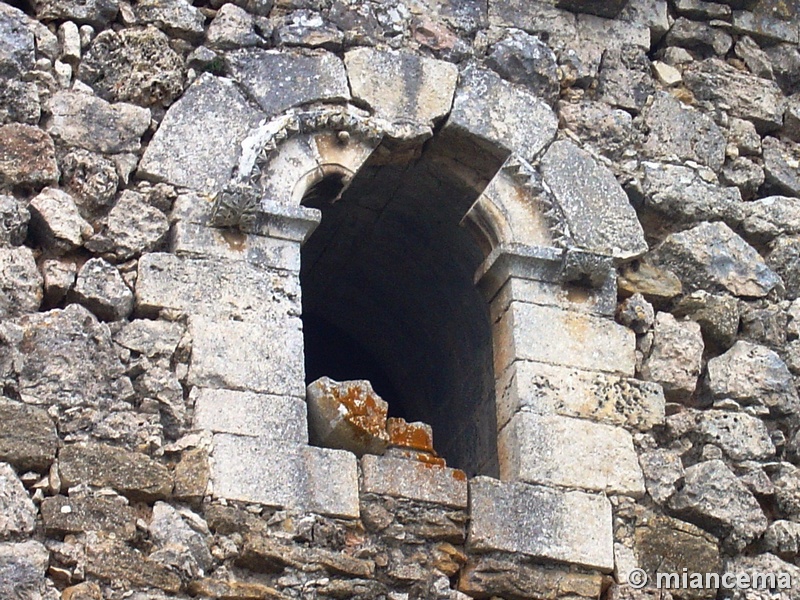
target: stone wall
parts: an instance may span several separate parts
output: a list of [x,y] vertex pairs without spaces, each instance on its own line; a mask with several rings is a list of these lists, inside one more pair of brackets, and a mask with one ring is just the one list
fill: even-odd
[[[628,572],[788,572],[797,581],[800,550],[800,320],[800,5],[795,1],[613,0],[426,0],[397,2],[337,0],[14,0],[0,7],[0,598],[86,600],[357,598],[391,600],[650,598],[661,592],[628,584]],[[308,431],[302,316],[313,310],[364,345],[396,383],[407,417],[432,423],[434,444],[410,442],[390,428],[379,450],[351,452]],[[714,598],[718,590],[671,590],[678,599]],[[758,595],[721,589],[720,597]]]

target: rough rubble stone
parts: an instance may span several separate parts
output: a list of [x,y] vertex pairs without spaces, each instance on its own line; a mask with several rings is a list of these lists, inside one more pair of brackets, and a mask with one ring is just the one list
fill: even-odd
[[800,143],[800,95],[795,95],[790,98],[784,116],[784,125],[781,133],[793,141]]
[[217,13],[206,34],[206,42],[209,48],[217,50],[230,50],[241,48],[265,45],[265,40],[256,33],[254,16],[235,4],[224,4]]
[[775,498],[780,515],[793,520],[797,520],[800,515],[800,469],[789,463],[781,462],[773,471],[771,478],[774,485],[774,490]]
[[742,224],[742,228],[747,237],[761,243],[769,242],[779,236],[800,234],[800,199],[783,196],[772,196],[746,203],[744,207],[744,218]]
[[659,41],[669,29],[671,24],[671,19],[669,13],[668,5],[666,0],[630,0],[621,14],[621,18],[627,21],[646,27],[650,30],[650,38],[653,45]]
[[23,244],[27,235],[30,215],[24,203],[9,195],[0,194],[0,247],[5,246],[19,246]]
[[69,498],[65,496],[57,495],[43,500],[41,507],[42,520],[46,531],[59,534],[76,534],[94,531],[100,531],[113,535],[122,540],[132,540],[136,534],[136,511],[121,498],[87,497]]
[[[589,154],[568,141],[553,142],[541,162],[541,168],[544,179],[564,213],[572,235],[578,245],[590,251],[623,259],[635,258],[648,250],[641,225],[625,193],[612,173],[593,159]],[[599,221],[607,224],[601,229],[594,226]]]
[[758,45],[753,39],[747,36],[743,36],[736,42],[735,49],[736,55],[744,61],[751,73],[765,79],[774,79],[771,63],[769,57]]
[[175,467],[174,475],[175,483],[173,494],[176,499],[193,503],[201,501],[206,494],[210,477],[208,450],[201,448],[192,448],[184,451],[181,455],[181,460]]
[[678,484],[684,477],[684,470],[680,456],[677,452],[663,449],[659,449],[641,453],[638,459],[643,472],[647,492],[657,504],[664,505],[675,492]]
[[705,340],[710,341],[726,349],[733,345],[738,334],[740,317],[737,300],[726,295],[716,295],[700,290],[684,296],[678,303],[673,311],[673,315],[677,317],[688,317],[700,325]]
[[[575,491],[566,492],[547,487],[515,482],[502,482],[486,477],[475,477],[470,482],[470,526],[467,550],[478,552],[500,551],[517,553],[545,559],[576,564],[609,572],[613,567],[613,545],[611,507],[607,497]],[[582,528],[575,528],[575,522],[583,523]]]
[[20,543],[0,543],[0,597],[14,599],[22,597],[33,598],[42,598],[45,588],[45,574],[48,568],[50,553],[40,542],[33,540]]
[[780,128],[782,124],[785,101],[778,86],[773,81],[762,79],[739,70],[716,58],[712,58],[690,64],[684,72],[684,79],[688,88],[697,99],[715,105],[723,104],[731,107],[728,114],[751,121],[762,134]]
[[309,431],[313,443],[320,446],[348,450],[359,456],[366,454],[382,454],[388,446],[389,438],[386,428],[388,404],[374,392],[368,380],[339,382],[323,377],[311,383],[307,388],[307,396]]
[[41,114],[40,98],[37,86],[32,82],[26,82],[10,78],[0,77],[0,125],[8,123],[16,122],[34,125],[38,124]]
[[404,498],[458,508],[467,508],[467,478],[463,471],[438,466],[419,461],[413,461],[388,457],[380,457],[368,454],[361,459],[361,493],[372,493]]
[[545,100],[552,107],[558,99],[560,91],[557,60],[554,52],[539,38],[528,34],[521,30],[509,29],[504,37],[492,46],[486,58],[486,64],[506,80],[526,87],[537,96]]
[[22,472],[29,470],[41,472],[47,471],[55,458],[58,445],[58,438],[54,424],[45,410],[0,398],[0,461],[11,464]]
[[0,320],[12,318],[38,310],[43,296],[43,282],[42,277],[37,268],[33,252],[28,248],[23,246],[12,248],[0,248]]
[[14,386],[24,401],[31,404],[58,405],[65,407],[86,406],[107,406],[116,401],[129,399],[132,393],[130,380],[122,375],[124,371],[112,342],[107,326],[100,324],[90,312],[81,306],[72,304],[66,308],[24,316],[16,322],[24,339],[15,337],[10,347],[0,347],[0,357],[7,352],[13,360]]
[[37,0],[36,5],[36,18],[44,21],[61,20],[70,20],[80,23],[85,23],[101,29],[115,19],[119,9],[118,0],[88,0],[80,2],[75,2],[71,0]]
[[36,127],[20,124],[11,124],[0,127],[0,187],[31,186],[41,186],[54,183],[58,180],[59,172],[55,156],[55,148],[52,138],[46,133]]
[[160,320],[136,319],[124,325],[122,329],[114,333],[113,339],[118,344],[128,349],[150,358],[162,356],[171,359],[184,333],[184,328],[182,324],[174,322]]
[[187,0],[141,0],[135,4],[134,12],[138,22],[154,25],[168,34],[194,41],[200,40],[204,33],[205,17],[199,8],[195,7]]
[[775,447],[771,440],[768,429],[762,420],[744,413],[730,412],[718,410],[707,410],[695,413],[698,433],[706,443],[714,444],[721,448],[726,455],[735,461],[760,460],[768,459],[775,454]]
[[740,155],[753,156],[759,156],[762,150],[761,137],[756,129],[755,125],[749,121],[734,117],[729,117],[728,122],[728,143],[736,147]]
[[708,361],[707,385],[712,397],[719,399],[730,398],[746,405],[766,406],[777,415],[790,414],[798,409],[798,396],[790,373],[786,365],[775,352],[763,346],[744,341],[738,341],[729,351]]
[[740,297],[763,297],[782,284],[778,275],[768,268],[759,254],[723,222],[701,223],[688,230],[670,235],[647,256],[655,265],[669,268],[679,275],[685,289],[692,291],[701,289],[711,292],[725,291]]
[[159,210],[148,203],[143,195],[127,189],[121,195],[103,223],[102,228],[84,245],[91,251],[105,255],[116,261],[123,261],[157,249],[163,242],[169,230],[169,224],[165,215]]
[[152,518],[149,527],[149,532],[152,539],[162,550],[168,548],[188,558],[195,563],[200,570],[207,572],[212,565],[213,561],[206,542],[201,534],[193,529],[175,508],[164,502],[156,502],[153,508]]
[[[717,540],[711,535],[693,525],[673,518],[657,515],[648,515],[635,526],[634,545],[639,567],[645,570],[653,581],[657,573],[718,573],[722,566]],[[717,589],[698,589],[680,590],[680,597],[688,599],[716,597]]]
[[33,68],[35,62],[33,29],[30,25],[30,20],[22,11],[3,2],[0,6],[0,76],[11,78],[16,78],[24,75]]
[[643,49],[633,45],[622,45],[622,48],[611,48],[604,53],[599,67],[596,99],[617,108],[621,108],[636,114],[642,109],[655,90],[651,75],[651,66],[648,58]]
[[[112,30],[103,31],[96,37],[81,63],[77,75],[82,81],[91,86],[100,97],[111,102],[129,102],[142,106],[170,105],[182,92],[184,87],[184,68],[182,58],[169,46],[169,38],[153,26],[140,29],[125,29],[119,32]],[[137,9],[143,5],[139,2]]]
[[439,121],[450,111],[458,77],[458,68],[453,64],[399,52],[383,52],[368,48],[361,48],[347,52],[344,60],[353,97],[369,105],[377,116],[391,121],[408,120],[430,125]]
[[36,509],[17,475],[10,465],[0,462],[0,539],[6,539],[21,535],[27,535],[33,532],[36,520]]
[[783,142],[773,137],[765,137],[763,141],[763,154],[766,183],[778,192],[800,198],[800,144],[789,141]]
[[720,174],[720,181],[724,184],[737,187],[740,191],[744,200],[750,200],[757,195],[759,189],[765,180],[765,176],[764,169],[759,165],[750,159],[740,156],[725,164]]
[[790,560],[796,557],[800,551],[800,523],[796,523],[788,520],[777,520],[772,522],[764,535],[764,541],[766,549],[770,552],[777,555],[785,560]]
[[64,258],[56,258],[54,259],[46,259],[41,262],[40,268],[44,281],[44,291],[43,306],[49,308],[57,305],[63,300],[74,285],[77,274],[78,268],[74,259]]
[[[533,160],[554,138],[557,128],[557,119],[548,105],[529,91],[502,80],[500,76],[491,71],[471,65],[461,72],[452,110],[443,132],[460,140],[466,139],[465,143],[477,143],[481,149],[504,161],[512,150],[527,160]],[[515,127],[509,127],[508,123],[514,123]]]
[[767,263],[782,279],[784,283],[788,300],[800,297],[800,236],[796,235],[790,236],[782,236],[771,245],[770,252],[767,257]]
[[721,460],[710,460],[695,465],[686,469],[684,487],[671,498],[669,505],[676,513],[706,529],[725,537],[723,541],[729,548],[740,550],[766,530],[768,522],[760,506],[755,498]]
[[[228,183],[241,151],[240,143],[262,116],[259,112],[252,108],[230,80],[203,73],[188,89],[181,98],[170,107],[147,148],[139,166],[139,174],[143,177],[167,182],[208,192],[221,189]],[[196,115],[204,115],[201,120]]]
[[172,491],[173,481],[170,471],[165,467],[144,454],[98,443],[83,443],[64,446],[59,453],[59,472],[63,489],[82,484],[100,487],[108,486],[135,500],[150,501],[169,497]]
[[640,497],[646,491],[630,433],[621,428],[579,419],[522,412],[516,414],[497,436],[501,478],[505,480],[519,480],[545,485],[589,490]]
[[755,11],[739,10],[733,12],[733,32],[748,34],[755,38],[768,42],[788,42],[796,44],[800,41],[800,31],[795,24],[797,7],[779,0],[771,1],[762,1]]
[[113,321],[121,319],[129,315],[133,308],[134,302],[133,293],[124,281],[117,268],[100,258],[93,258],[86,262],[78,272],[76,282],[72,291],[75,300],[90,310],[102,320]]
[[697,51],[706,55],[713,54],[724,56],[730,49],[733,44],[732,37],[720,29],[711,27],[706,24],[680,17],[675,22],[666,36],[666,41],[669,45],[681,47]]
[[706,115],[685,105],[666,92],[656,94],[654,101],[642,111],[643,122],[649,133],[643,147],[644,153],[653,158],[682,161],[691,160],[707,166],[715,171],[720,171],[725,159],[726,138],[718,126]]
[[617,313],[617,318],[620,323],[632,329],[638,334],[644,334],[652,327],[655,321],[655,313],[653,307],[641,294],[637,293],[623,301],[619,306]]
[[91,151],[105,153],[135,152],[140,149],[142,136],[150,124],[150,110],[125,103],[111,104],[97,97],[74,91],[59,91],[48,101],[48,111],[51,115],[46,124],[47,131],[55,138],[67,146],[83,148]]
[[673,401],[688,401],[694,393],[701,370],[704,345],[699,324],[690,320],[678,321],[670,313],[658,312],[655,321],[653,346],[650,354],[643,363],[640,374],[644,379],[656,382],[662,385],[666,398]]
[[644,176],[642,182],[646,206],[662,214],[672,222],[688,224],[706,220],[722,220],[731,225],[738,223],[746,209],[742,207],[742,196],[736,188],[728,188],[710,183],[698,170],[683,166],[651,162],[643,162]]
[[55,255],[62,255],[81,246],[84,240],[92,234],[92,226],[82,218],[73,198],[67,193],[59,189],[47,187],[31,201],[29,208],[31,215],[30,228],[35,237],[40,244]]
[[588,144],[598,153],[614,159],[620,159],[631,148],[638,134],[634,129],[631,115],[626,111],[619,109],[614,109],[602,102],[583,101],[578,103],[559,103],[559,117],[563,126],[578,135],[584,146]]
[[225,58],[226,66],[232,77],[241,84],[250,97],[254,99],[268,116],[274,116],[292,107],[316,101],[337,101],[348,100],[350,96],[344,65],[340,59],[331,53],[320,51],[310,55],[270,51],[259,49],[243,49],[228,53]]
[[750,590],[747,595],[754,596],[758,593],[761,597],[778,594],[791,598],[795,596],[797,587],[800,582],[800,569],[793,563],[784,561],[769,552],[753,556],[738,555],[727,559],[724,564],[725,572],[731,572],[747,576],[753,586],[757,576],[762,577],[766,574],[775,574],[778,591],[774,592],[770,589]]

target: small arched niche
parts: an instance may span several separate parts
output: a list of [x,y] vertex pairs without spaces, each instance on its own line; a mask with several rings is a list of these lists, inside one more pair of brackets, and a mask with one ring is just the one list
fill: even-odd
[[321,211],[321,223],[301,248],[301,265],[306,383],[325,375],[337,380],[367,379],[389,405],[389,415],[432,425],[436,450],[451,465],[472,474],[497,474],[497,431],[491,325],[487,300],[473,283],[475,274],[486,254],[462,221],[481,193],[441,165],[438,146],[429,142],[414,153],[388,151],[382,146],[353,175],[331,165],[317,171],[316,179],[307,179],[301,204]]

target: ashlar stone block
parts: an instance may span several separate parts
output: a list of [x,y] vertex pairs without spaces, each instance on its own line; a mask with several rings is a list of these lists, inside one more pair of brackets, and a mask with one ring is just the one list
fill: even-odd
[[537,558],[570,563],[610,572],[614,566],[611,504],[606,497],[577,491],[569,492],[517,482],[502,482],[488,477],[476,477],[470,481],[470,525],[467,546],[469,551],[481,552],[500,551],[520,553]]
[[362,473],[361,488],[362,492],[380,494],[439,504],[459,508],[467,508],[467,478],[463,471],[418,461],[372,455],[365,455],[361,460]]
[[645,492],[644,480],[630,433],[622,428],[578,419],[553,415],[539,415],[524,412],[516,414],[497,436],[502,479],[522,480],[532,483],[622,494],[640,498]]

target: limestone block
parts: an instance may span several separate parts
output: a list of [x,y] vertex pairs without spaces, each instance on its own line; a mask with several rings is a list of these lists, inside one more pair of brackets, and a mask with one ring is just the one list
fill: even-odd
[[205,17],[201,11],[190,2],[186,0],[142,0],[135,5],[135,13],[138,20],[144,23],[152,23],[172,35],[195,41],[202,37],[204,31]]
[[11,78],[16,78],[27,73],[34,65],[35,60],[33,28],[28,25],[31,21],[21,10],[4,3],[0,8],[0,75]]
[[533,483],[615,493],[639,497],[645,493],[644,480],[630,433],[621,428],[574,418],[523,412],[516,414],[498,435],[501,477]]
[[53,497],[46,498],[41,505],[42,518],[45,529],[49,532],[61,534],[72,533],[84,533],[90,531],[103,531],[114,535],[123,540],[132,540],[136,534],[136,512],[120,498],[87,497],[83,498],[69,498],[65,496],[58,495]]
[[361,457],[365,453],[382,454],[388,446],[389,438],[386,427],[388,404],[374,392],[369,381],[365,380],[337,382],[327,377],[323,377],[311,383],[307,388],[308,417],[311,439],[317,445],[330,448],[337,448],[350,451]]
[[303,54],[248,48],[230,52],[225,59],[227,67],[233,78],[241,84],[250,96],[255,99],[268,116],[274,116],[292,107],[317,101],[337,101],[348,100],[350,96],[345,69],[341,60],[333,54],[322,51],[311,54]]
[[13,468],[6,463],[0,462],[0,540],[20,535],[28,535],[33,533],[36,520],[36,509]]
[[462,72],[450,116],[444,128],[443,134],[463,143],[477,143],[481,149],[503,162],[512,150],[527,160],[533,160],[554,138],[557,128],[557,118],[548,105],[530,92],[505,81],[491,71],[471,66]]
[[48,101],[48,111],[51,116],[46,123],[46,129],[53,137],[62,141],[65,145],[77,147],[96,152],[109,153],[136,152],[141,146],[141,137],[150,125],[151,114],[149,109],[121,102],[112,104],[98,97],[76,91],[59,91]]
[[26,596],[40,597],[45,588],[45,576],[49,563],[49,552],[40,542],[31,540],[21,543],[0,543],[0,598],[19,598],[21,589]]
[[203,317],[193,316],[190,320],[190,333],[192,337],[192,355],[188,378],[189,384],[215,388],[224,388],[303,398],[305,393],[304,377],[302,325],[298,316],[290,317],[281,322],[271,321],[250,322],[215,320]]
[[83,219],[73,198],[67,193],[59,189],[47,187],[33,199],[28,207],[31,213],[31,227],[35,236],[40,243],[54,253],[59,255],[75,249],[82,245],[83,241],[92,235],[93,231],[92,226]]
[[33,312],[38,311],[43,295],[43,279],[37,268],[34,255],[30,248],[22,246],[13,248],[0,248],[0,319],[6,319]]
[[502,392],[497,396],[498,425],[502,428],[519,410],[541,414],[557,414],[565,416],[582,418],[645,431],[664,423],[665,401],[663,390],[658,384],[606,374],[522,360],[517,360],[502,376],[497,386]]
[[36,18],[45,21],[70,19],[80,23],[86,23],[98,27],[103,27],[115,19],[119,9],[118,0],[88,0],[84,2],[74,2],[70,0],[44,0],[36,3]]
[[172,475],[166,467],[140,452],[134,452],[104,444],[92,443],[71,444],[62,448],[59,454],[59,471],[64,489],[81,484],[86,484],[99,487],[109,486],[133,499],[150,500],[169,497],[172,491],[173,483]]
[[9,186],[22,186],[26,185],[39,186],[57,182],[59,175],[59,171],[55,155],[55,148],[53,140],[49,135],[37,127],[20,124],[11,124],[0,127],[0,185]]
[[[541,164],[543,179],[552,191],[565,216],[574,239],[578,246],[591,251],[621,259],[629,259],[643,254],[648,248],[642,227],[626,194],[611,171],[595,161],[592,156],[569,141],[554,142],[543,158]],[[603,223],[604,227],[597,227],[597,223]]]
[[174,253],[180,256],[192,258],[216,258],[245,261],[260,268],[273,268],[296,272],[300,271],[300,244],[293,241],[257,235],[248,235],[237,232],[179,220],[172,228],[171,247]]
[[184,258],[169,254],[154,253],[143,256],[139,261],[136,296],[138,310],[145,312],[155,312],[162,309],[172,309],[186,314],[227,317],[248,321],[260,319],[273,320],[299,316],[300,312],[300,286],[296,273],[271,269],[262,269],[241,261]]
[[404,498],[444,505],[456,508],[467,508],[467,479],[464,471],[428,464],[420,461],[370,455],[365,455],[361,460],[362,473],[361,486],[362,493],[372,493]]
[[84,305],[102,320],[115,321],[126,317],[131,313],[134,303],[133,293],[127,285],[116,267],[101,258],[93,258],[86,262],[78,272],[76,282],[72,292],[76,301]]
[[303,401],[297,398],[276,396],[230,390],[201,388],[195,387],[190,394],[190,399],[194,404],[194,429],[206,429],[216,433],[226,433],[256,437],[263,437],[290,442],[303,443],[308,442],[306,407]]
[[249,104],[232,81],[203,73],[190,87],[177,102],[170,107],[145,152],[138,170],[139,174],[146,177],[209,192],[219,190],[228,183],[241,152],[241,143],[251,128],[264,116]]
[[166,216],[158,209],[150,205],[144,195],[125,189],[103,222],[103,228],[84,244],[89,251],[105,254],[117,261],[124,261],[155,249],[160,246],[169,230],[169,226]]
[[500,551],[519,553],[539,558],[576,564],[609,572],[614,565],[611,504],[606,497],[576,491],[568,492],[517,482],[502,482],[486,477],[476,477],[470,481],[470,525],[467,550],[479,552]]
[[563,366],[618,374],[631,377],[635,369],[634,342],[635,335],[633,331],[609,320],[581,313],[520,302],[513,302],[497,324],[495,332],[495,373],[501,373],[517,358]]
[[642,378],[662,385],[667,396],[674,401],[687,401],[695,391],[702,366],[702,359],[704,348],[700,324],[690,320],[678,321],[670,313],[660,312],[656,316],[652,350],[640,369]]
[[54,424],[45,410],[23,404],[2,399],[0,403],[0,461],[9,463],[22,471],[35,470],[40,472],[48,470],[55,457],[58,446],[58,438]]
[[281,441],[224,434],[215,434],[212,455],[212,476],[214,495],[223,498],[316,512],[326,515],[357,518],[359,514],[357,464],[355,456],[345,451],[290,444]]
[[409,119],[419,123],[433,125],[450,111],[458,77],[458,69],[455,64],[394,51],[380,51],[370,48],[359,48],[345,53],[345,65],[354,98],[367,103],[375,112],[376,116],[392,121]]

